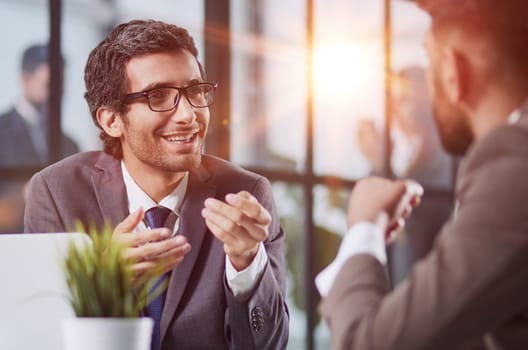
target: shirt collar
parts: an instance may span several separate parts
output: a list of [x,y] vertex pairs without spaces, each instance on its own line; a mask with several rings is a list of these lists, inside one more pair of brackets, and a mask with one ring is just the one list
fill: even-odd
[[15,104],[15,108],[19,115],[21,115],[24,120],[31,125],[37,125],[39,121],[40,115],[36,108],[28,101],[24,97],[20,97]]
[[188,172],[186,172],[184,176],[176,188],[158,203],[157,203],[146,194],[137,184],[132,178],[128,172],[124,163],[124,161],[121,161],[121,168],[127,195],[129,212],[131,213],[142,207],[145,211],[155,206],[160,205],[168,208],[179,215],[182,203],[185,196],[188,182]]

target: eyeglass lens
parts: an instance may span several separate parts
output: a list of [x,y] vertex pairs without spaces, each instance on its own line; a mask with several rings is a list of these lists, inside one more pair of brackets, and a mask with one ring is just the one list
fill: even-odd
[[[147,95],[149,104],[152,110],[157,111],[164,111],[172,109],[178,104],[180,97],[180,89],[169,87],[163,87],[161,88],[153,89]],[[207,107],[212,103],[213,97],[213,92],[214,88],[210,85],[206,84],[197,84],[181,89],[184,94],[191,105],[195,107]]]

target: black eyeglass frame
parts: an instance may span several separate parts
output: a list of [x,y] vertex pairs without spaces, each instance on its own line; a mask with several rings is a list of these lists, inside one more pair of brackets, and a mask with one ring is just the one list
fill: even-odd
[[[160,86],[150,89],[138,92],[130,93],[125,95],[123,104],[129,104],[133,100],[143,97],[147,98],[147,103],[150,109],[155,112],[164,112],[169,111],[174,109],[178,106],[180,99],[182,95],[186,98],[190,105],[196,108],[205,108],[210,106],[214,101],[214,92],[218,86],[218,82],[198,82],[185,87],[165,86]],[[153,91],[162,88],[167,88],[174,89],[178,91],[178,93],[175,98],[173,105],[171,108],[159,110],[152,108],[149,97],[149,93]],[[212,97],[211,102],[204,106],[197,106],[192,103],[188,97],[186,91],[200,85],[206,85],[212,87]]]

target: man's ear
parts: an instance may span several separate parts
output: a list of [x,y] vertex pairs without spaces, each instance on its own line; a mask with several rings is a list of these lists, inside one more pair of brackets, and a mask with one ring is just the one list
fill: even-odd
[[108,135],[112,137],[118,138],[122,136],[123,132],[123,122],[122,118],[120,114],[108,108],[103,106],[98,109],[96,113],[97,120],[99,124]]
[[443,50],[442,55],[442,80],[449,102],[454,103],[458,103],[467,98],[469,82],[468,80],[469,76],[469,66],[468,62],[462,53],[449,47]]

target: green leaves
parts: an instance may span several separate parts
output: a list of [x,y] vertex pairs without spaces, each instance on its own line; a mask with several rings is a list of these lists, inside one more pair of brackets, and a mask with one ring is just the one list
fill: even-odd
[[[132,281],[132,273],[129,266],[134,262],[124,260],[122,254],[124,247],[112,239],[112,229],[109,225],[105,225],[100,233],[93,226],[87,231],[92,240],[92,245],[77,245],[73,243],[69,246],[68,253],[63,265],[67,282],[71,295],[71,301],[75,314],[79,317],[112,317],[125,318],[138,317],[141,311],[146,306],[147,296],[151,299],[160,294],[167,286],[167,282],[157,287],[154,292],[149,292],[155,282],[151,281],[139,288],[134,288]],[[77,231],[86,232],[83,226],[78,223]]]

